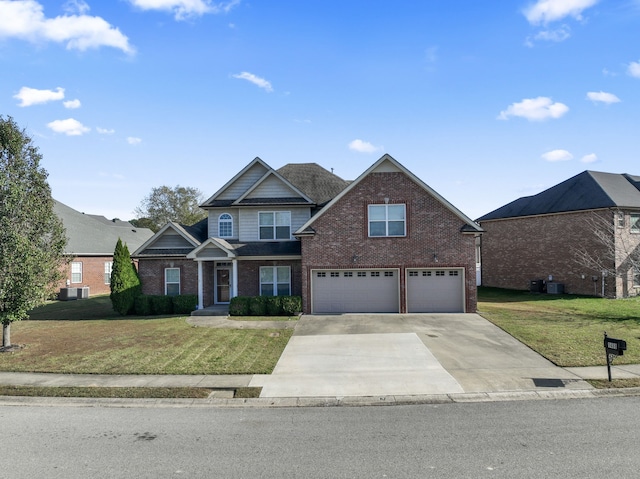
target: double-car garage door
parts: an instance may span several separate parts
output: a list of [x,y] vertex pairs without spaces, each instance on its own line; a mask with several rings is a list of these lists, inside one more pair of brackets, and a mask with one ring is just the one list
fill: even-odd
[[[400,278],[398,269],[380,270],[313,270],[311,276],[312,302],[312,313],[398,313],[400,309]],[[464,300],[463,273],[461,269],[406,269],[406,312],[464,312]]]

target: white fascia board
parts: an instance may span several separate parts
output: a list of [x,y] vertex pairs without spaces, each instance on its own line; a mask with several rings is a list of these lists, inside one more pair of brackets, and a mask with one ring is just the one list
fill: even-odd
[[176,223],[169,221],[171,222],[166,223],[163,227],[131,254],[133,256],[146,249],[158,240],[168,229],[172,229],[183,237],[188,241],[195,247],[199,245],[199,241],[189,234],[186,230]]

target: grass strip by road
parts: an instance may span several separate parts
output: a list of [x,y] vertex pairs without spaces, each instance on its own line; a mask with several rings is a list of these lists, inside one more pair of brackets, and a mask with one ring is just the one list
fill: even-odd
[[[23,386],[0,386],[0,396],[49,397],[102,398],[124,398],[128,399],[155,398],[177,399],[181,398],[198,399],[205,399],[215,390],[206,388],[164,388],[132,387],[128,388],[120,387],[45,387]],[[262,388],[247,387],[235,389],[234,398],[258,398]]]
[[628,348],[624,355],[616,358],[615,365],[640,363],[640,298],[613,300],[609,299],[568,295],[535,294],[524,291],[514,291],[489,288],[479,288],[478,310],[481,315],[559,366],[565,367],[598,366],[607,365],[603,341],[605,330],[610,337],[626,340]]

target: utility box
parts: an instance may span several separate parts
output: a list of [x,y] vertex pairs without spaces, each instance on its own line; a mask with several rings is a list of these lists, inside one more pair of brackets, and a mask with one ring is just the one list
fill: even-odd
[[84,286],[86,287],[77,288],[77,299],[88,299],[89,297],[89,292],[90,288],[88,286]]
[[550,294],[563,294],[564,292],[564,284],[562,283],[556,283],[550,282],[548,283],[547,284],[547,293]]
[[77,298],[77,294],[78,288],[61,288],[59,294],[59,300],[61,301],[65,301],[76,300]]
[[540,279],[536,279],[538,280],[531,280],[530,282],[530,286],[529,291],[532,293],[542,293],[544,290],[544,280]]

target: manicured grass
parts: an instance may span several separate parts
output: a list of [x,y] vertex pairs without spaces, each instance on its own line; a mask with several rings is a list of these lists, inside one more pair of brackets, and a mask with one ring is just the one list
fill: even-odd
[[533,294],[528,292],[504,290],[489,288],[479,288],[479,297],[478,310],[481,315],[556,364],[565,367],[606,365],[606,359],[603,341],[605,330],[610,337],[626,340],[628,348],[624,355],[615,359],[614,364],[629,364],[640,363],[640,298],[617,300],[566,295]]
[[186,317],[123,317],[112,311],[108,297],[97,297],[91,299],[67,302],[53,302],[34,312],[31,319],[15,323],[11,326],[13,344],[25,346],[21,349],[0,354],[0,371],[113,374],[270,374],[291,336],[292,330],[271,330],[195,328],[186,323]]

